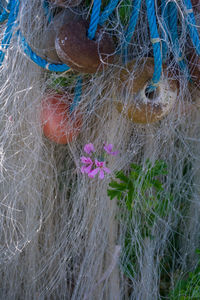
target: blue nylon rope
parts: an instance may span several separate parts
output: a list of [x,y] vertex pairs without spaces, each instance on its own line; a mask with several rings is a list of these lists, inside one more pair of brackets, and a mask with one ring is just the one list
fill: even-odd
[[44,59],[40,57],[32,51],[32,50],[19,30],[18,29],[17,34],[19,37],[21,46],[25,54],[34,62],[39,66],[47,70],[51,71],[60,72],[64,72],[70,69],[66,64],[57,64],[49,63]]
[[187,24],[191,39],[196,51],[196,52],[200,57],[200,39],[198,33],[195,19],[192,7],[191,1],[189,0],[184,0],[184,3],[187,10],[186,12],[187,14],[186,20]]
[[179,43],[178,32],[177,28],[178,24],[177,17],[177,6],[175,2],[169,2],[168,7],[169,5],[169,25],[171,34],[172,44],[174,51],[175,55],[175,59],[177,60],[180,67],[186,74],[189,80],[189,71],[186,63],[183,58],[183,55],[180,48]]
[[127,30],[125,34],[125,41],[123,47],[124,61],[125,65],[127,62],[128,46],[130,42],[132,37],[135,30],[135,26],[136,26],[140,10],[141,2],[141,0],[135,0],[132,6],[132,12],[129,23]]
[[0,58],[0,65],[2,65],[5,55],[6,51],[8,48],[10,44],[10,40],[11,40],[14,27],[16,24],[16,19],[18,14],[19,8],[19,2],[18,0],[14,1],[14,0],[9,2],[10,6],[10,13],[8,19],[7,26],[1,43]]
[[74,97],[73,101],[70,107],[70,115],[74,110],[77,106],[78,106],[81,99],[82,89],[82,78],[83,77],[79,76],[78,77],[75,88]]
[[0,22],[1,23],[2,23],[6,20],[8,19],[11,7],[11,1],[9,1],[6,8],[2,7],[1,7]]
[[[92,12],[90,21],[89,28],[87,33],[88,37],[90,40],[94,39],[99,21],[100,20],[100,16],[101,0],[94,0]],[[77,81],[77,84],[75,90],[75,96],[72,104],[70,108],[71,113],[72,112],[74,108],[79,102],[81,98],[82,88],[82,81],[81,79]]]
[[168,34],[167,34],[169,29],[168,22],[168,6],[166,2],[166,0],[162,0],[161,3],[161,14],[163,23],[162,23],[164,31],[163,29],[162,32],[162,58],[163,62],[165,62],[167,57],[168,49],[168,48],[167,44],[169,40],[168,39]]
[[99,19],[99,25],[101,25],[102,26],[107,19],[108,19],[110,15],[114,10],[118,4],[119,2],[119,0],[110,0],[109,4],[106,6]]
[[160,79],[162,71],[162,60],[161,53],[160,40],[157,27],[156,20],[155,9],[154,4],[154,0],[146,0],[147,12],[147,14],[149,25],[151,40],[153,44],[154,64],[154,72],[151,85],[149,87],[149,92],[155,90],[158,83]]
[[96,32],[100,17],[101,0],[94,0],[92,12],[91,16],[90,23],[88,31],[88,37],[90,40],[94,39]]

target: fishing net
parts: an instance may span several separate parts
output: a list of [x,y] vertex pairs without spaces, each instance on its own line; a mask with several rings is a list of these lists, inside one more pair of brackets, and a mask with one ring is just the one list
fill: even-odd
[[[139,300],[172,299],[200,299],[199,265],[200,227],[199,181],[200,139],[200,100],[199,63],[200,43],[199,39],[200,7],[198,1],[142,1],[138,0],[50,1],[36,0],[2,1],[0,8],[1,31],[0,68],[0,257],[0,299],[135,299]],[[60,138],[49,133],[41,119],[41,113],[49,99],[51,104],[59,100],[67,103],[68,135]],[[64,52],[68,41],[76,40],[75,45],[66,56]],[[84,157],[95,158],[95,168],[90,166],[89,160],[83,165]],[[91,71],[93,51],[95,52],[94,67]],[[64,39],[66,30],[73,33]],[[82,41],[81,28],[85,30]],[[92,147],[88,151],[85,145]]]

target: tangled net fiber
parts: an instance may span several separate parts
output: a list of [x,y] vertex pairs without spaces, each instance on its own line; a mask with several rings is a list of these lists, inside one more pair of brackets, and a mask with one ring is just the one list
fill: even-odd
[[[141,1],[136,0],[84,1],[64,1],[22,0],[9,2],[1,0],[0,96],[0,299],[91,299],[135,299],[140,300],[171,299],[170,292],[179,280],[195,269],[198,259],[196,252],[200,247],[200,170],[200,73],[199,62],[200,44],[198,35],[200,23],[200,6],[198,1]],[[59,19],[63,12],[71,18],[89,20],[88,39],[93,40],[99,23],[113,42],[113,48],[109,55],[112,59],[105,60],[98,47],[101,63],[95,72],[78,72],[59,59],[50,41],[55,22],[60,29]],[[117,170],[129,175],[131,162],[145,169],[146,161],[164,161],[167,166],[167,175],[161,175],[163,186],[162,195],[171,195],[170,210],[161,216],[153,207],[149,208],[153,217],[153,224],[144,208],[144,199],[151,197],[153,192],[144,195],[142,188],[142,174],[138,183],[131,215],[123,205],[118,205],[117,199],[110,200],[107,194],[108,186]],[[41,104],[46,95],[67,93],[71,96],[71,112],[79,111],[83,117],[78,135],[73,136],[72,141],[65,144],[58,144],[44,136],[41,124]],[[134,122],[134,117],[127,117],[127,107],[133,99],[132,85],[144,78],[149,61],[152,70],[146,87],[139,87],[137,92],[143,89],[143,95],[148,103],[161,95],[162,83],[165,87],[165,80],[172,83],[174,93],[166,114],[151,122],[151,117],[144,116],[145,122]],[[111,144],[120,153],[116,156],[109,156],[107,164],[111,172],[102,180],[97,176],[91,179],[80,171],[84,145],[93,143],[97,154],[101,156],[102,144]],[[170,96],[164,92],[161,102],[168,101]],[[56,84],[65,78],[66,87]],[[140,230],[145,223],[147,234]],[[122,81],[123,73],[127,77]]]

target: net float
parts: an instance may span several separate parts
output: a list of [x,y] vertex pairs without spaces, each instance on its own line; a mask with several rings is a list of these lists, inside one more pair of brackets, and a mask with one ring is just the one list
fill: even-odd
[[[163,119],[170,111],[174,105],[176,101],[178,92],[177,84],[174,80],[168,79],[164,71],[160,81],[157,86],[156,91],[149,94],[147,92],[147,88],[152,78],[154,71],[154,62],[152,58],[148,58],[146,61],[144,60],[141,61],[141,65],[136,65],[135,60],[127,64],[127,68],[120,71],[119,77],[119,81],[116,87],[116,90],[114,94],[114,102],[119,113],[122,113],[125,117],[129,119],[133,122],[142,124],[153,123]],[[135,71],[135,78],[132,78],[133,71]]]
[[50,140],[58,144],[66,144],[72,142],[78,135],[80,131],[82,124],[82,117],[79,111],[76,111],[70,114],[70,106],[72,102],[71,98],[66,94],[63,95],[59,94],[51,94],[44,97],[41,104],[41,122],[44,135]]
[[71,22],[65,25],[61,28],[59,33],[55,41],[55,46],[57,54],[61,61],[69,66],[74,70],[83,73],[94,73],[97,71],[102,71],[105,66],[113,62],[114,52],[114,44],[112,38],[107,33],[103,32],[103,28],[99,26],[96,32],[94,40],[90,40],[87,36],[87,31],[89,27],[89,22],[82,20],[77,22]]
[[72,10],[68,9],[66,9],[56,15],[50,23],[47,28],[43,37],[42,43],[42,47],[45,58],[49,61],[56,63],[61,62],[61,61],[58,56],[55,47],[55,40],[61,28],[65,23],[66,26],[69,22],[73,21],[76,22],[82,18],[79,14],[75,14]]

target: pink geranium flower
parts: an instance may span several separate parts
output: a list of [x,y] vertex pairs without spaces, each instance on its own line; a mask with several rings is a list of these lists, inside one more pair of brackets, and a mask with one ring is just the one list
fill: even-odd
[[112,151],[113,147],[113,145],[111,144],[106,145],[104,146],[104,150],[109,154],[114,156],[118,154],[120,152],[116,151]]
[[81,171],[83,174],[86,173],[88,174],[91,170],[93,165],[93,162],[90,157],[88,157],[82,156],[81,158],[81,162],[84,164],[86,164],[81,167]]
[[111,172],[110,169],[109,169],[105,166],[105,162],[103,161],[99,161],[95,159],[95,164],[97,168],[94,169],[89,172],[88,175],[90,178],[94,178],[96,174],[100,173],[99,174],[99,178],[102,179],[104,178],[104,172],[109,173]]
[[87,144],[84,146],[84,151],[88,154],[92,153],[90,152],[95,152],[95,149],[93,144],[91,143]]

